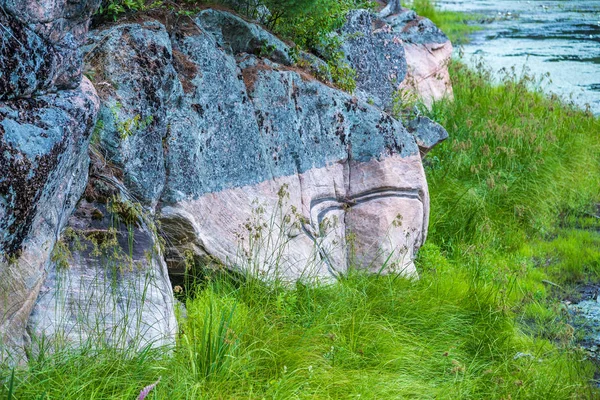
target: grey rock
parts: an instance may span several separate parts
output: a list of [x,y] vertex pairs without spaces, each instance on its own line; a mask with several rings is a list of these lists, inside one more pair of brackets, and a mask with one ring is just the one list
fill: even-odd
[[86,71],[93,78],[102,101],[98,119],[101,125],[100,140],[109,160],[122,169],[125,183],[137,201],[152,206],[156,204],[164,187],[165,173],[164,147],[168,130],[167,113],[171,99],[175,97],[177,90],[182,91],[178,76],[173,64],[170,38],[163,25],[156,22],[146,22],[142,24],[130,24],[120,25],[106,30],[96,31],[91,34],[86,49]]
[[342,91],[331,88],[314,79],[309,79],[275,64],[262,63],[254,57],[249,57],[243,64],[242,74],[246,77],[247,86],[255,111],[266,151],[270,158],[273,177],[302,173],[310,169],[324,166],[330,162],[351,159],[355,161],[363,162],[393,154],[408,156],[416,153],[416,146],[413,138],[400,123],[378,109],[355,98]]
[[324,82],[329,83],[333,83],[329,65],[325,61],[311,53],[300,51],[299,56],[299,60],[298,65],[303,65],[308,67],[308,71],[315,77]]
[[356,70],[357,94],[362,99],[387,110],[391,109],[396,98],[406,97],[419,99],[427,106],[431,106],[432,102],[447,96],[453,96],[447,67],[452,51],[452,46],[445,34],[428,19],[416,15],[413,10],[401,9],[384,18],[380,17],[366,10],[359,10],[349,13],[347,22],[341,30],[342,47],[351,66]]
[[137,213],[132,204],[122,203],[90,203],[83,200],[69,221],[67,232],[62,239],[62,246],[47,269],[48,276],[42,287],[28,323],[28,331],[31,337],[34,352],[43,346],[46,351],[53,351],[68,347],[92,346],[97,347],[109,346],[125,349],[141,349],[147,346],[157,346],[174,345],[176,326],[173,294],[166,266],[159,247],[155,228],[151,219]]
[[346,23],[341,30],[342,40],[342,48],[350,65],[356,72],[357,95],[365,101],[372,103],[381,108],[388,109],[392,107],[394,94],[398,86],[404,79],[407,72],[407,65],[402,42],[392,30],[391,26],[371,12],[366,10],[356,10],[348,14]]
[[199,13],[195,21],[207,32],[214,36],[218,44],[230,54],[235,55],[239,53],[245,53],[261,55],[283,64],[287,65],[291,65],[295,62],[290,55],[290,48],[285,43],[275,36],[255,24],[248,22],[241,18],[228,12],[211,9],[207,9]]
[[44,271],[55,243],[86,185],[89,158],[87,152],[90,136],[98,107],[98,100],[93,86],[85,78],[79,89],[41,96],[31,99],[17,99],[0,102],[0,292],[3,296],[0,308],[0,332],[3,337],[4,350],[21,349],[27,341],[25,326],[41,284],[45,276]]
[[397,36],[404,41],[415,44],[429,44],[433,43],[442,44],[449,41],[448,37],[429,19],[418,15],[412,10],[403,8],[400,13],[388,17],[384,20],[390,24]]
[[423,155],[430,151],[434,146],[448,138],[448,134],[444,127],[427,117],[417,116],[417,117],[407,122],[406,126],[409,132],[413,133],[420,150]]
[[[239,69],[233,56],[218,48],[218,44],[212,36],[202,32],[181,37],[176,43],[176,52],[179,65],[189,65],[190,76],[186,78],[180,71],[179,78],[184,88],[189,87],[187,93],[181,92],[179,99],[171,104],[168,112],[170,129],[167,141],[168,150],[166,157],[168,176],[163,201],[174,202],[187,198],[221,190],[225,188],[270,179],[269,168],[260,137],[254,110],[250,101]],[[192,83],[186,86],[186,80]]]
[[0,44],[0,99],[23,97],[64,89],[75,89],[80,85],[82,61],[79,47],[85,38],[89,18],[99,5],[100,0],[89,0],[77,2],[58,0],[39,2],[8,0],[0,0],[0,25],[2,29],[2,40]]
[[393,14],[395,14],[401,11],[402,7],[401,8],[400,0],[385,0],[386,6],[380,11],[379,16],[382,18],[387,17]]
[[385,19],[390,25],[397,41],[403,43],[407,65],[407,73],[405,78],[398,88],[398,96],[402,99],[408,99],[410,103],[415,100],[421,101],[425,106],[430,107],[436,101],[446,98],[452,98],[452,87],[448,67],[453,49],[451,43],[444,33],[433,24],[429,19],[418,16],[413,10],[402,9],[400,13],[391,16]]

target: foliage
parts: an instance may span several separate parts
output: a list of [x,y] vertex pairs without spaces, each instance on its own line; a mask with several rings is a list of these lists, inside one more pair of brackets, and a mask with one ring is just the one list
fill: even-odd
[[313,13],[320,0],[223,0],[224,3],[228,5],[249,17],[262,22],[267,28],[272,29],[282,20],[289,20],[294,18],[299,15],[303,15]]
[[274,28],[277,33],[293,41],[302,48],[313,50],[321,49],[324,46],[331,46],[331,41],[330,33],[342,27],[345,22],[346,15],[349,11],[360,8],[374,8],[374,2],[362,0],[341,0],[337,1],[327,0],[315,0],[311,12],[301,12],[281,19]]
[[98,13],[107,17],[111,18],[115,20],[121,14],[131,11],[133,12],[138,11],[142,11],[146,9],[160,5],[163,2],[157,1],[153,2],[150,6],[146,0],[103,0],[100,6]]
[[339,89],[352,93],[356,86],[355,77],[356,73],[346,61],[345,56],[341,48],[341,37],[331,34],[337,29],[341,28],[349,11],[359,8],[366,8],[371,9],[375,7],[375,3],[371,1],[359,0],[341,0],[337,1],[327,0],[316,0],[310,12],[303,12],[291,15],[281,19],[273,28],[276,33],[295,42],[300,47],[316,53],[323,57],[328,65],[327,73]]
[[[122,119],[120,115],[122,104],[118,102],[110,108],[111,113],[113,117],[116,129],[121,140],[125,140],[139,132],[148,128],[154,120],[152,114],[142,119],[141,115],[137,114],[130,118]],[[96,134],[96,128],[102,130],[105,124],[97,124],[93,134]]]
[[355,76],[356,78],[356,71],[350,66],[346,60],[345,54],[341,48],[341,38],[338,36],[330,36],[325,40],[323,40],[319,49],[321,56],[326,60],[327,64],[326,71],[322,71],[323,76],[329,77],[337,87],[350,93],[354,92],[356,85]]
[[227,304],[228,297],[218,297],[210,288],[206,290],[199,290],[193,301],[188,301],[186,306],[188,318],[182,323],[181,348],[183,358],[187,365],[191,374],[199,380],[210,379],[215,379],[220,373],[227,372],[230,362],[234,359],[238,340],[235,328],[236,304]]

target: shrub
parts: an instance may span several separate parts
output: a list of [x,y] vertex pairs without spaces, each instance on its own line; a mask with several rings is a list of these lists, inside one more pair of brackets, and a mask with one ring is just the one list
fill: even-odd
[[103,0],[99,9],[98,13],[109,18],[116,19],[121,14],[130,11],[140,11],[144,10],[147,6],[146,0]]

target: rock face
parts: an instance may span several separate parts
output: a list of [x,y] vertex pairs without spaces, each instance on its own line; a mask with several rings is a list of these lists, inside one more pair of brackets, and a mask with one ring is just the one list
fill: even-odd
[[100,0],[73,1],[59,0],[46,0],[39,2],[12,0],[0,0],[0,23],[2,27],[2,45],[0,45],[0,99],[23,97],[55,90],[75,89],[80,85],[82,64],[80,47],[87,33],[88,19],[100,4]]
[[45,277],[45,267],[49,264],[54,245],[86,185],[88,164],[88,145],[99,103],[94,88],[88,80],[81,78],[81,60],[79,45],[87,30],[87,18],[97,5],[98,1],[68,2],[64,1],[26,2],[5,0],[0,2],[0,23],[3,29],[0,51],[0,288],[2,295],[0,310],[1,359],[11,356],[10,362],[18,362],[24,357],[23,350],[29,339],[26,329],[29,316]]
[[287,65],[291,65],[295,62],[292,59],[290,49],[283,41],[256,25],[248,22],[239,17],[227,12],[209,9],[200,13],[197,17],[197,23],[201,26],[204,31],[209,32],[219,46],[226,50],[230,54],[247,53],[260,55],[262,53],[277,62]]
[[447,36],[428,19],[417,15],[414,11],[403,8],[399,14],[389,16],[386,20],[403,43],[407,65],[407,74],[405,80],[400,84],[400,89],[409,93],[413,93],[428,107],[435,101],[447,97],[452,97],[452,87],[448,69],[448,64],[451,58],[453,47]]
[[[2,300],[0,308],[1,357],[14,364],[23,360],[33,334],[35,341],[52,340],[62,336],[72,342],[85,340],[91,327],[82,322],[82,314],[97,321],[111,321],[102,329],[95,328],[103,333],[115,326],[122,327],[124,318],[133,318],[124,305],[137,306],[142,326],[127,325],[128,346],[132,335],[141,333],[148,341],[161,340],[167,334],[172,340],[174,324],[171,289],[160,253],[154,252],[147,259],[136,253],[127,261],[137,269],[120,271],[115,279],[107,280],[108,270],[100,267],[101,254],[73,250],[68,262],[72,267],[57,271],[62,246],[56,244],[86,186],[89,162],[88,149],[99,106],[99,100],[93,85],[81,76],[82,60],[81,45],[87,32],[88,18],[100,3],[95,0],[82,2],[48,1],[42,3],[2,1],[0,19],[4,31],[0,55],[0,200],[0,273]],[[140,246],[146,250],[153,249],[157,236],[143,230],[134,234],[134,239],[147,238]],[[97,310],[109,297],[117,306],[111,314],[103,314]],[[92,284],[99,281],[118,292],[103,293]],[[90,304],[90,309],[75,311],[72,306]],[[161,311],[147,309],[158,304]],[[131,296],[132,290],[145,295]],[[153,329],[160,330],[160,335],[152,333]],[[159,314],[161,323],[154,321]],[[37,298],[41,287],[43,295]],[[66,300],[61,307],[59,299]]]
[[387,110],[392,108],[395,97],[404,100],[420,100],[428,107],[434,101],[453,94],[447,67],[452,53],[452,46],[447,36],[428,19],[416,15],[414,11],[402,8],[400,13],[394,13],[383,19],[365,10],[359,10],[349,13],[346,23],[340,32],[343,42],[343,48],[349,63],[357,71],[357,95],[364,100]]
[[[130,348],[174,343],[176,326],[170,277],[183,272],[191,263],[200,266],[217,262],[229,268],[266,278],[330,280],[352,269],[415,275],[414,255],[426,238],[429,209],[429,196],[421,156],[447,135],[443,128],[424,117],[404,124],[388,115],[399,85],[421,73],[409,55],[408,42],[433,52],[432,43],[443,38],[428,22],[398,13],[383,20],[365,11],[352,12],[341,33],[349,62],[358,72],[356,97],[315,79],[309,71],[326,64],[314,55],[299,54],[310,70],[299,69],[288,45],[260,27],[225,11],[204,10],[195,17],[167,25],[143,16],[136,22],[95,29],[86,41],[87,21],[99,0],[76,2],[46,0],[42,3],[1,0],[0,25],[7,32],[0,50],[0,267],[2,356],[10,352],[16,363],[27,347],[108,344]],[[430,76],[412,88],[427,93]],[[81,77],[81,52],[85,53],[85,73],[93,82]],[[431,88],[431,98],[441,95]]]
[[93,86],[85,79],[78,89],[24,99],[16,99],[0,102],[0,191],[0,291],[2,295],[0,327],[7,347],[22,346],[27,339],[25,326],[41,285],[45,276],[44,269],[48,263],[55,243],[86,185],[89,158],[87,152],[89,138],[99,104]]
[[[156,206],[171,272],[182,271],[190,257],[200,264],[213,259],[247,272],[293,279],[312,275],[326,280],[354,268],[414,274],[413,256],[426,237],[429,208],[427,186],[415,137],[399,122],[371,104],[318,81],[304,71],[288,67],[287,46],[257,26],[222,11],[205,10],[191,23],[167,29],[156,21],[116,26],[93,33],[88,56],[90,75],[95,76],[103,102],[100,118],[103,128],[101,143],[124,173],[125,182],[147,205]],[[373,15],[359,11],[356,26],[362,29],[361,41],[347,45],[353,49],[389,45],[394,58],[377,55],[403,78],[403,49],[385,29],[372,33]],[[378,93],[382,103],[390,104],[393,87],[387,82]],[[357,58],[356,64],[369,68],[368,57]],[[135,126],[123,135],[123,126]],[[259,45],[273,51],[261,53]],[[375,72],[368,78],[377,83]],[[363,87],[368,89],[370,81],[364,80]]]
[[48,269],[48,276],[41,289],[36,304],[29,321],[29,331],[34,347],[59,348],[64,345],[77,346],[104,343],[113,346],[132,349],[141,348],[149,344],[156,346],[172,345],[176,329],[173,295],[167,269],[159,247],[155,229],[150,222],[135,214],[133,204],[120,202],[92,203],[83,200],[70,220],[67,229]]
[[349,13],[347,22],[341,30],[343,41],[343,49],[350,65],[356,72],[357,94],[364,100],[387,110],[391,109],[394,95],[400,83],[404,80],[407,73],[407,63],[403,43],[395,34],[389,25],[374,14],[366,10],[357,10]]

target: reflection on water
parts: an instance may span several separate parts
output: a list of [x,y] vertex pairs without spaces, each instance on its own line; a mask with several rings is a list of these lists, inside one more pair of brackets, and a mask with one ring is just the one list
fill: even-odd
[[547,91],[557,93],[583,107],[588,103],[595,114],[600,114],[600,0],[567,0],[559,1],[537,0],[522,1],[516,0],[438,0],[437,3],[442,9],[480,14],[485,22],[483,30],[472,35],[472,41],[463,48],[467,60],[471,60],[473,56],[481,57],[493,70],[515,66],[519,71],[526,65],[537,77],[549,72],[551,80],[545,87]]

